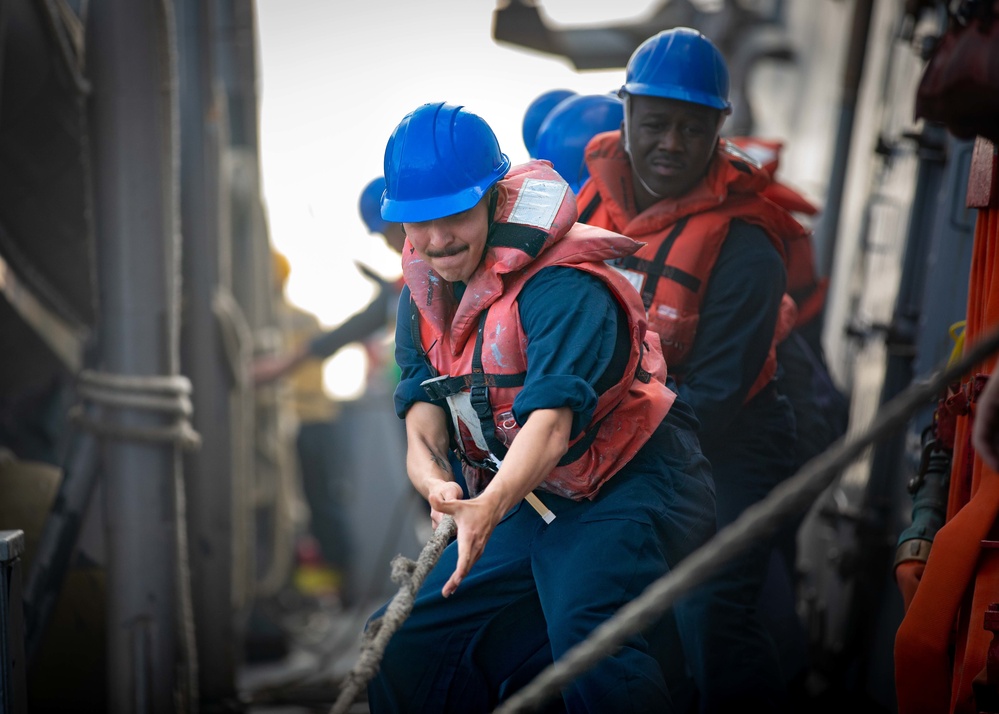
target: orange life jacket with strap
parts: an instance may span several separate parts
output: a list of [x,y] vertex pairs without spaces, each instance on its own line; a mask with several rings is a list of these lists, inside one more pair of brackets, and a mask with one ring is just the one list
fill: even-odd
[[569,266],[599,278],[616,298],[624,317],[618,333],[628,337],[626,357],[612,366],[596,386],[598,401],[590,423],[569,444],[568,451],[540,488],[572,499],[593,498],[603,484],[635,456],[663,419],[677,396],[665,386],[666,367],[657,343],[645,342],[646,320],[643,306],[627,281],[604,262],[630,254],[640,245],[630,239],[598,228],[575,224],[576,206],[567,186],[547,162],[536,161],[514,168],[499,185],[499,193],[482,263],[469,280],[460,301],[456,301],[451,287],[407,246],[403,260],[403,272],[412,295],[411,320],[415,345],[420,346],[433,373],[439,375],[424,384],[431,398],[446,400],[465,478],[473,495],[482,491],[497,470],[519,428],[512,416],[512,402],[523,386],[527,368],[527,339],[519,318],[518,298],[522,288],[538,271],[550,266]]
[[[659,334],[667,364],[681,364],[691,348],[697,329],[701,306],[708,281],[733,220],[741,220],[762,228],[779,254],[786,259],[785,244],[790,241],[808,241],[805,229],[786,211],[760,195],[771,179],[753,160],[722,139],[706,176],[694,189],[678,199],[663,199],[638,215],[634,203],[629,159],[620,144],[620,131],[599,134],[587,145],[586,158],[591,177],[581,190],[576,202],[582,207],[579,221],[613,230],[646,243],[637,253],[616,262],[640,292],[648,313],[649,328]],[[792,297],[784,295],[773,338],[764,366],[747,395],[747,402],[772,380],[777,369],[776,346],[795,326],[797,311]]]
[[[797,305],[798,313],[795,328],[808,324],[822,313],[828,290],[829,278],[819,277],[816,268],[812,240],[793,239],[784,241],[785,263],[787,274],[787,291]],[[738,147],[757,161],[773,181],[762,190],[761,195],[793,214],[798,213],[810,216],[817,215],[821,210],[802,194],[776,178],[783,143],[777,140],[764,139],[757,137],[727,137],[726,141]]]

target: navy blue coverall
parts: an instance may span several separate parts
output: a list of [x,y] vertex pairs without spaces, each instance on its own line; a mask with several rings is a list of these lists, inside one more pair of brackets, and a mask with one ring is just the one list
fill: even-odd
[[[679,382],[679,395],[692,406],[701,424],[700,441],[711,466],[717,490],[717,517],[719,530],[734,521],[747,507],[763,499],[774,487],[794,473],[796,436],[793,407],[772,382],[747,403],[745,398],[761,370],[769,350],[786,281],[783,261],[762,229],[735,220],[722,248],[707,286],[694,342],[683,364],[668,366]],[[771,571],[775,543],[770,540],[753,545],[704,586],[698,588],[684,604],[686,616],[705,623],[694,638],[683,638],[690,665],[707,668],[695,673],[694,680],[702,684],[701,711],[714,713],[740,710],[781,711],[786,704],[785,677],[781,666],[782,654],[800,650],[800,626],[796,618],[790,578],[783,565]],[[760,591],[768,583],[767,613],[760,615]],[[729,699],[728,691],[739,692],[739,699]]]
[[[493,532],[482,555],[454,593],[445,600],[440,591],[457,564],[457,543],[450,544],[418,594],[411,616],[389,642],[379,673],[369,686],[371,712],[487,712],[538,669],[531,664],[556,659],[713,535],[715,528],[713,487],[709,467],[698,446],[695,417],[679,398],[663,422],[640,452],[604,485],[593,501],[573,501],[539,490],[537,494],[557,517],[547,526],[533,509],[523,503],[509,511]],[[512,408],[521,425],[533,410],[569,406],[574,412],[573,437],[588,423],[598,398],[593,387],[612,361],[617,342],[618,305],[601,281],[573,268],[549,267],[539,272],[521,291],[518,310],[528,340],[526,381]],[[673,671],[662,669],[661,660],[682,669],[682,656],[674,634],[672,640],[639,634],[563,690],[563,703],[568,712],[674,712]],[[419,386],[430,374],[409,333],[409,291],[403,292],[395,342],[402,378],[396,392],[397,411],[402,417],[415,401],[430,401]]]

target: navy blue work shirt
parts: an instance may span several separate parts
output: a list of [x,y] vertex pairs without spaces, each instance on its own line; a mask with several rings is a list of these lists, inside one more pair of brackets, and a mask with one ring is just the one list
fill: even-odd
[[782,297],[786,288],[786,273],[782,259],[763,230],[740,221],[733,221],[710,277],[701,308],[697,332],[689,353],[681,365],[667,365],[680,382],[679,396],[692,406],[701,424],[701,441],[713,441],[732,428],[753,427],[752,413],[758,408],[763,408],[765,401],[757,398],[745,405],[745,400],[764,364],[770,349]]

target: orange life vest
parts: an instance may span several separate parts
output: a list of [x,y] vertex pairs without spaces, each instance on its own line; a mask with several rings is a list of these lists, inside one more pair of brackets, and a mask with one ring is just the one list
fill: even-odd
[[499,195],[482,262],[469,281],[459,303],[449,285],[406,245],[402,270],[412,293],[414,344],[420,345],[433,371],[440,376],[424,384],[432,397],[447,399],[466,480],[473,495],[481,491],[498,468],[519,428],[512,416],[512,403],[524,384],[527,340],[519,319],[518,294],[530,278],[546,266],[571,266],[601,279],[615,297],[626,319],[630,345],[627,363],[616,382],[598,386],[598,402],[590,422],[572,442],[566,455],[540,488],[572,499],[593,498],[603,484],[636,455],[662,421],[677,396],[665,386],[666,367],[657,343],[645,343],[646,321],[640,299],[625,279],[603,262],[630,254],[640,245],[627,238],[601,229],[575,224],[576,208],[570,191],[548,162],[536,161],[514,168],[499,185]]
[[[803,240],[793,239],[784,241],[785,263],[787,274],[787,291],[797,305],[798,313],[795,328],[802,327],[818,317],[823,311],[828,290],[828,278],[820,277],[816,269],[813,244],[810,239]],[[773,179],[762,191],[761,195],[789,212],[813,216],[820,212],[819,208],[800,193],[776,178],[783,143],[777,140],[764,139],[757,137],[729,137],[725,140],[740,148],[759,162],[763,170]]]
[[[619,131],[598,134],[587,146],[586,159],[591,178],[581,190],[576,203],[581,207],[581,221],[623,233],[646,244],[634,255],[618,261],[642,296],[648,312],[649,328],[659,334],[667,364],[681,364],[689,352],[696,334],[701,304],[712,271],[733,220],[739,219],[763,229],[780,255],[786,260],[786,242],[807,240],[807,231],[785,210],[759,194],[770,182],[769,176],[749,157],[722,139],[705,177],[694,189],[678,199],[663,199],[639,214],[634,203],[629,159],[621,146]],[[771,381],[777,369],[776,346],[795,326],[797,311],[794,300],[785,294],[766,362],[746,397],[750,399]]]

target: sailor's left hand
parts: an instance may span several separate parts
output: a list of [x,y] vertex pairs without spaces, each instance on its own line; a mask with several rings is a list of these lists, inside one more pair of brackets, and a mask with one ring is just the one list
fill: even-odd
[[457,526],[458,558],[455,570],[442,589],[443,596],[448,597],[455,591],[475,563],[483,553],[486,543],[503,515],[494,505],[492,501],[483,494],[476,499],[443,501],[435,504],[431,499],[431,505],[435,510],[453,517]]
[[427,500],[431,507],[431,516],[432,526],[435,531],[438,528],[442,519],[445,514],[438,509],[435,504],[462,499],[464,495],[460,485],[453,481],[447,481],[441,480],[430,488],[427,495]]

